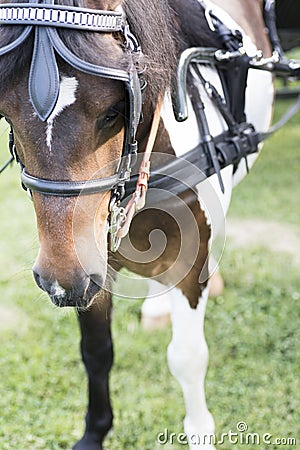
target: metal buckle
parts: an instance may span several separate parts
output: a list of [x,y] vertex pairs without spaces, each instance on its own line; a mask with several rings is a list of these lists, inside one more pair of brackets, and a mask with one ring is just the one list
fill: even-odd
[[126,44],[128,49],[132,52],[137,53],[141,53],[141,49],[139,44],[136,38],[131,31],[129,26],[128,23],[125,23],[123,29],[123,33]]
[[211,31],[216,31],[216,29],[213,23],[213,20],[211,15],[212,11],[209,7],[206,6],[205,11],[205,17],[208,25]]
[[230,52],[231,51],[226,51],[219,49],[215,52],[215,59],[219,62],[225,62],[230,61],[234,59],[240,58],[242,56],[246,54],[244,47],[240,47],[238,50]]
[[264,58],[262,52],[258,51],[255,57],[251,59],[251,66],[255,68],[261,68],[268,67],[272,68],[276,64],[280,62],[280,54],[275,50],[273,52],[271,57]]
[[124,223],[126,219],[125,209],[122,207],[120,207],[120,203],[116,195],[113,195],[111,199],[109,208],[110,214],[110,224],[108,232],[110,233],[110,250],[115,253],[119,247],[121,242],[121,238],[117,236],[118,232]]

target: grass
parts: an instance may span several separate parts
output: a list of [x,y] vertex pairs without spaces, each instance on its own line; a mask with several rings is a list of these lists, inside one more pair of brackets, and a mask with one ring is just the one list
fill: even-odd
[[[235,216],[244,217],[255,217],[287,223],[299,225],[299,209],[300,187],[299,181],[300,165],[299,140],[299,113],[290,122],[270,139],[267,141],[262,154],[254,168],[240,186],[235,190],[231,207],[231,214]],[[282,116],[290,102],[278,102],[276,110],[275,120]]]
[[[37,242],[32,204],[19,187],[18,168],[9,170],[0,177],[0,199],[1,209],[0,232],[0,314],[5,315],[0,321],[0,391],[0,450],[48,450],[69,449],[82,433],[86,399],[86,381],[78,350],[79,334],[74,313],[56,310],[34,284],[30,270],[37,251]],[[299,312],[300,288],[299,269],[287,254],[275,254],[265,248],[253,247],[242,250],[228,246],[222,261],[222,272],[226,282],[224,295],[208,302],[206,334],[210,349],[210,364],[206,384],[208,404],[215,418],[218,435],[236,429],[237,422],[246,421],[250,432],[269,433],[276,437],[294,437],[299,439]],[[170,340],[171,330],[167,329],[150,334],[143,331],[140,325],[140,309],[142,300],[129,301],[116,299],[113,330],[115,341],[115,364],[110,378],[115,417],[114,431],[106,439],[106,450],[125,450],[181,449],[183,445],[157,446],[155,437],[166,428],[175,433],[181,432],[184,410],[181,392],[177,383],[169,374],[166,363],[166,348]],[[268,142],[254,169],[243,183],[236,189],[230,213],[233,217],[271,220],[300,227],[299,210],[300,129],[298,116]],[[227,445],[218,448],[242,450],[246,445]],[[287,105],[282,103],[278,107],[279,113]],[[266,449],[271,446],[261,445],[255,448]],[[277,444],[270,448],[279,449]]]

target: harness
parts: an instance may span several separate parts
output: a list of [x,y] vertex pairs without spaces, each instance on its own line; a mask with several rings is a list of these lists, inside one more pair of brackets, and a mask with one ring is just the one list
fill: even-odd
[[[279,121],[264,133],[257,131],[252,124],[245,121],[245,95],[248,72],[250,68],[272,72],[277,75],[289,76],[295,79],[300,79],[300,62],[286,59],[279,40],[276,27],[275,0],[264,0],[264,17],[268,30],[273,52],[271,58],[264,58],[259,50],[252,58],[247,55],[243,47],[242,36],[238,30],[230,30],[207,6],[205,1],[197,0],[205,11],[205,15],[209,28],[216,33],[222,45],[222,49],[199,47],[189,48],[183,51],[179,60],[177,75],[177,83],[174,89],[173,100],[173,106],[175,118],[179,122],[186,120],[188,116],[187,98],[191,90],[193,94],[194,108],[203,141],[180,158],[172,158],[162,166],[152,171],[149,183],[149,188],[155,189],[155,198],[151,196],[151,189],[147,197],[147,204],[151,206],[168,199],[173,195],[178,195],[190,188],[197,185],[215,173],[218,177],[220,188],[224,192],[221,170],[232,164],[235,170],[242,159],[244,159],[248,170],[247,156],[258,152],[259,144],[272,135],[292,118],[300,110],[300,96]],[[202,100],[193,80],[187,81],[191,67],[197,72],[197,81],[201,82],[206,92],[222,116],[229,129],[217,136],[211,136]],[[203,78],[199,69],[199,64],[208,64],[215,67],[221,80],[225,97],[225,101],[211,83]],[[134,192],[134,184],[138,178],[134,175],[126,185],[126,193],[130,194]]]
[[[25,189],[47,195],[69,197],[111,191],[110,215],[111,249],[116,250],[122,237],[128,232],[131,220],[136,211],[144,206],[149,174],[149,161],[158,128],[160,113],[159,106],[155,112],[147,149],[138,174],[130,178],[131,171],[136,162],[137,152],[136,132],[140,120],[142,105],[142,94],[146,84],[138,71],[136,63],[140,58],[141,50],[135,37],[132,33],[122,11],[105,11],[52,4],[52,0],[43,0],[40,4],[36,0],[29,3],[0,5],[0,25],[24,25],[24,29],[16,40],[0,49],[0,57],[21,45],[34,32],[34,45],[28,85],[30,100],[37,115],[42,121],[46,121],[55,107],[59,92],[59,76],[55,53],[77,70],[95,76],[122,81],[125,87],[126,101],[125,134],[121,162],[115,175],[104,178],[79,182],[46,180],[29,174],[16,153],[12,127],[10,133],[9,147],[12,157],[0,170],[0,174],[15,158],[20,163],[22,184]],[[216,137],[211,136],[201,96],[193,83],[191,85],[197,118],[203,141],[180,159],[174,159],[152,172],[148,186],[159,188],[161,193],[155,199],[156,203],[173,194],[179,194],[214,174],[218,176],[220,187],[224,191],[221,170],[232,163],[236,167],[243,157],[247,162],[247,156],[258,151],[259,143],[276,130],[277,126],[267,133],[258,133],[251,124],[245,122],[244,108],[246,83],[248,71],[250,67],[275,72],[280,70],[299,77],[300,63],[286,61],[278,48],[279,41],[274,34],[273,20],[274,0],[265,0],[265,15],[274,48],[272,58],[264,59],[259,53],[251,59],[243,49],[241,33],[228,29],[207,7],[205,1],[197,0],[204,9],[209,27],[216,32],[222,45],[222,49],[191,48],[184,51],[179,60],[177,78],[173,99],[175,116],[178,121],[187,119],[188,71],[193,67],[210,98],[221,113],[228,127],[227,131]],[[128,71],[88,63],[76,56],[62,41],[57,31],[59,27],[77,30],[120,33],[124,42],[124,51],[129,55],[130,65]],[[214,64],[219,72],[225,94],[226,102],[209,82],[202,77],[197,64]],[[120,204],[124,194],[133,194],[125,210]],[[198,169],[191,174],[191,162]],[[298,100],[296,111],[300,108]],[[48,63],[45,69],[45,59]]]

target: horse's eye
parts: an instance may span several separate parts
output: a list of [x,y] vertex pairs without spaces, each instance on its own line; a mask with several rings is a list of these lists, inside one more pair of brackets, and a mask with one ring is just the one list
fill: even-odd
[[106,115],[103,120],[105,127],[105,124],[110,124],[115,121],[116,118],[118,117],[119,113],[118,111],[110,110]]
[[97,128],[100,130],[104,128],[112,127],[116,122],[119,117],[120,116],[124,114],[124,101],[120,101],[122,102],[119,102],[108,110],[105,115],[104,115],[98,119],[97,124]]

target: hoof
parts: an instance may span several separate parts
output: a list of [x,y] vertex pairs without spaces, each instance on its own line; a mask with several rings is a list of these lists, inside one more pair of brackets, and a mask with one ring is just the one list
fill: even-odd
[[80,441],[76,443],[74,447],[72,447],[72,450],[103,450],[102,444],[99,444],[101,443],[95,441],[92,436],[85,436],[87,437],[83,437]]

